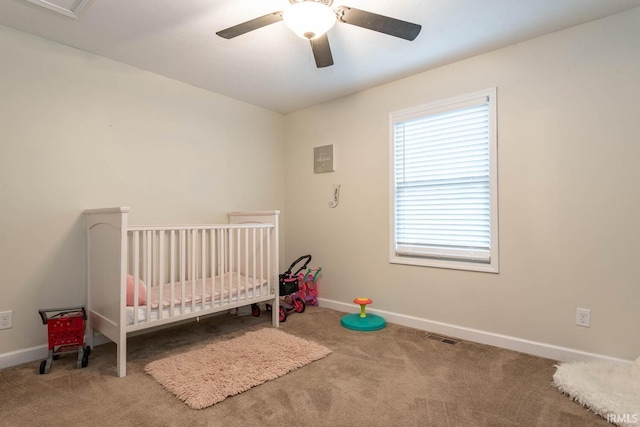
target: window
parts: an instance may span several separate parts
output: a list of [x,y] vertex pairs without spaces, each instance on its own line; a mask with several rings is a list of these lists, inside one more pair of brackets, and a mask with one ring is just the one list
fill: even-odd
[[391,186],[390,262],[395,263],[492,272],[498,272],[497,183],[496,88],[486,90],[390,114]]

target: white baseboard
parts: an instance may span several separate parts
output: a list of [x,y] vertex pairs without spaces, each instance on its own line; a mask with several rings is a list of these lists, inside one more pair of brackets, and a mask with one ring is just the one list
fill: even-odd
[[[598,360],[606,361],[621,365],[627,365],[634,362],[600,354],[590,353],[579,350],[547,344],[499,334],[454,325],[422,318],[404,315],[371,308],[367,308],[367,311],[384,317],[387,322],[473,342],[490,345],[529,354],[560,361],[575,361]],[[48,351],[48,345],[44,345],[16,351],[0,355],[0,369],[25,363],[46,359]],[[320,306],[346,313],[358,311],[353,303],[346,303],[319,298]],[[110,341],[100,334],[96,334],[94,340],[95,347]],[[39,367],[34,364],[34,370]]]
[[[43,345],[2,354],[0,354],[0,369],[25,363],[28,363],[47,359],[48,353],[48,344]],[[100,345],[109,342],[107,338],[100,334],[96,334],[94,338],[94,345]],[[35,371],[39,370],[39,364],[33,366]]]
[[[0,354],[0,369],[24,363],[35,361],[41,359],[46,359],[48,351],[48,345],[45,345],[24,349],[2,354]],[[40,367],[34,365],[34,370],[36,370]]]
[[[387,322],[422,330],[446,336],[507,349],[564,362],[571,361],[601,360],[620,365],[627,365],[633,363],[633,361],[583,351],[519,338],[445,323],[371,308],[367,308],[367,311],[384,317]],[[360,311],[353,303],[346,303],[319,298],[320,306],[348,313]]]

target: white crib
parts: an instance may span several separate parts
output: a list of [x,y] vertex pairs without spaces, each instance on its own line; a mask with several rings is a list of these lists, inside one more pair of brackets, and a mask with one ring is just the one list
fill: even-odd
[[126,346],[128,334],[258,303],[269,303],[272,307],[272,325],[278,328],[278,270],[279,266],[278,211],[238,212],[229,214],[229,224],[150,226],[134,226],[128,224],[129,207],[86,210],[87,244],[87,344],[93,348],[93,332],[99,332],[117,345],[117,376],[126,376]]

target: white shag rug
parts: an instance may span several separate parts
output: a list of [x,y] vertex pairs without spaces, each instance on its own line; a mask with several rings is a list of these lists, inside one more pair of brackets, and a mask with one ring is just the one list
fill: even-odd
[[622,427],[635,426],[640,426],[640,356],[629,366],[618,366],[612,363],[601,361],[569,362],[556,365],[557,370],[553,376],[553,385],[576,401],[604,418],[609,422]]

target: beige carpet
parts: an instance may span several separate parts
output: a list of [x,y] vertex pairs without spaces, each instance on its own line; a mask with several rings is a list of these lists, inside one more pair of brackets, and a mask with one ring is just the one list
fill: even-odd
[[193,409],[202,409],[224,400],[229,396],[236,395],[256,386],[279,377],[328,355],[332,351],[323,346],[272,328],[264,328],[257,331],[247,333],[239,337],[214,343],[202,348],[166,357],[147,364],[144,370]]
[[154,360],[197,349],[270,326],[271,316],[238,316],[227,314],[130,337],[127,346],[127,377],[116,377],[116,347],[112,342],[92,349],[88,368],[76,369],[76,357],[65,355],[54,362],[50,374],[38,375],[39,360],[0,370],[0,427],[67,427],[106,426],[129,427],[151,426],[156,427],[277,427],[290,426],[339,427],[613,427],[606,420],[561,393],[551,384],[558,361],[462,340],[454,344],[434,339],[428,332],[390,323],[382,330],[370,332],[351,331],[339,325],[344,313],[308,305],[304,313],[292,313],[278,330],[325,346],[333,350],[329,356],[204,409],[195,411],[169,392],[143,369]]

